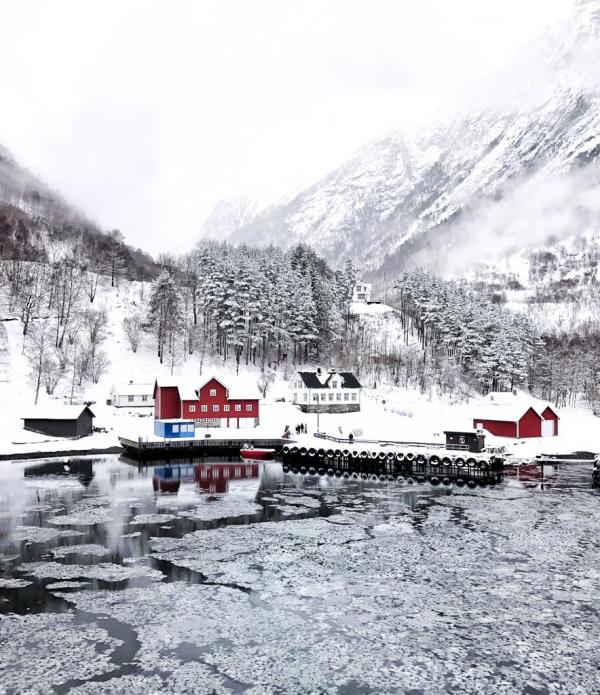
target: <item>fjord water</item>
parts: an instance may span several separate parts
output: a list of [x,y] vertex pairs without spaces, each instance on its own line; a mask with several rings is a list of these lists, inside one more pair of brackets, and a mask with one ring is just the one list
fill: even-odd
[[598,533],[600,493],[592,489],[589,464],[568,464],[555,469],[547,482],[510,480],[498,486],[472,489],[285,473],[278,462],[259,464],[226,459],[146,466],[110,457],[4,463],[0,468],[0,692],[149,693],[272,692],[587,693],[600,691],[598,652],[600,569]]

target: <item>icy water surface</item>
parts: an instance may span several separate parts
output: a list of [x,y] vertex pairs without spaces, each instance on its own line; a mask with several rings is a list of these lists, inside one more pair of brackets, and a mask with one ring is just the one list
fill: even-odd
[[113,456],[66,461],[0,463],[0,693],[408,693],[542,693],[591,694],[600,692],[600,543],[600,493],[591,489],[589,464],[561,466],[548,486],[511,480],[495,488],[461,488],[286,474],[278,463],[246,465],[237,461],[138,468]]

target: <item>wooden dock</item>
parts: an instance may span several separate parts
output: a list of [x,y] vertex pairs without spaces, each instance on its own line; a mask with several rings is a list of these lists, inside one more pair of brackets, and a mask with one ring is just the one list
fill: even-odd
[[462,450],[451,450],[413,443],[411,447],[370,446],[363,441],[359,448],[345,447],[304,447],[287,441],[283,448],[283,471],[302,474],[330,475],[368,479],[403,479],[410,483],[428,480],[433,484],[449,484],[454,481],[459,485],[495,484],[502,481],[504,469],[504,458],[485,452],[477,454]]
[[278,438],[257,438],[249,436],[242,438],[218,438],[208,437],[201,439],[176,439],[157,441],[140,438],[135,440],[119,436],[119,441],[126,455],[137,460],[157,459],[186,458],[204,456],[225,456],[238,455],[243,447],[248,444],[260,448],[273,448],[278,454],[289,440]]

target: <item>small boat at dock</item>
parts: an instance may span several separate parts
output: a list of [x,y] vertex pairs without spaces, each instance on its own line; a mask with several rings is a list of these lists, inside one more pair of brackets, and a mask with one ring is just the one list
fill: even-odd
[[275,454],[275,448],[255,448],[254,446],[244,445],[240,451],[240,457],[244,460],[269,460],[274,458]]

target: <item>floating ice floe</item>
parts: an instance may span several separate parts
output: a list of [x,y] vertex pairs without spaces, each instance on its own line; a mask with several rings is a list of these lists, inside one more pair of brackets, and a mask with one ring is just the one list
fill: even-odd
[[32,582],[23,579],[13,578],[4,578],[0,577],[0,589],[19,589],[24,588],[32,584]]
[[139,525],[162,524],[173,520],[177,518],[174,514],[139,514],[134,517],[129,523],[131,525]]
[[22,542],[26,541],[38,543],[43,543],[55,540],[61,538],[65,538],[76,537],[84,535],[81,531],[66,529],[58,529],[46,527],[17,526],[12,534],[12,540],[18,542]]
[[77,554],[99,556],[103,556],[111,554],[109,550],[103,546],[96,544],[80,544],[78,545],[64,546],[56,548],[50,550],[51,554],[56,558],[62,558],[70,555]]
[[[76,622],[71,612],[63,613],[45,613],[30,615],[7,615],[0,617],[0,682],[6,693],[47,693],[66,690],[58,686],[73,680],[86,680],[105,673],[116,667],[110,661],[111,652],[122,643],[108,634],[103,628],[96,625]],[[105,644],[107,649],[103,654],[96,649],[98,643]]]
[[83,526],[107,523],[114,520],[113,515],[110,509],[100,508],[92,508],[78,512],[72,512],[67,515],[56,516],[49,519],[48,523],[55,526]]
[[199,505],[194,508],[181,511],[178,516],[200,521],[210,521],[228,518],[236,518],[244,516],[251,516],[263,511],[262,506],[251,501],[239,498],[219,498],[215,500],[207,501],[203,504]]
[[116,582],[139,577],[148,577],[154,580],[164,579],[162,573],[144,565],[129,566],[125,567],[111,563],[102,563],[94,565],[69,565],[53,562],[35,562],[33,563],[23,563],[18,569],[34,577],[45,579],[94,579],[109,582]]

